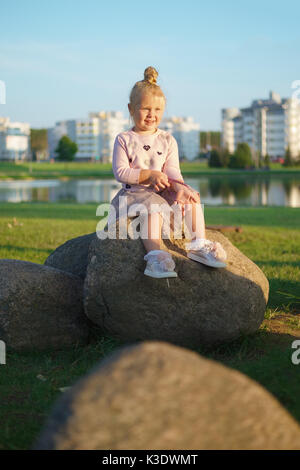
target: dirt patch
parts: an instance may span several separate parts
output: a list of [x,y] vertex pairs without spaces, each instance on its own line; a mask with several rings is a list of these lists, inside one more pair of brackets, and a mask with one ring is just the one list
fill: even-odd
[[269,333],[273,333],[272,338],[277,344],[282,344],[282,346],[285,346],[295,339],[300,339],[300,313],[285,313],[283,314],[278,314],[270,319],[265,319],[262,325]]

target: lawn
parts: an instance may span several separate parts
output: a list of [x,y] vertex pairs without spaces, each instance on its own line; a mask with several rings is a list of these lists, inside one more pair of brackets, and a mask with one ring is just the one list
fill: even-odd
[[[108,163],[107,164],[88,162],[57,162],[53,163],[47,162],[26,162],[17,164],[13,163],[0,161],[0,180],[13,179],[32,179],[37,178],[41,179],[62,178],[113,178],[112,165]],[[284,167],[277,163],[272,163],[269,170],[235,170],[227,168],[209,168],[206,162],[182,162],[180,165],[183,176],[196,176],[206,174],[211,175],[215,174],[224,175],[235,175],[240,174],[255,175],[265,175],[300,174],[300,167]]]
[[[270,295],[264,321],[257,333],[217,348],[212,351],[201,349],[199,353],[240,371],[260,383],[279,400],[286,409],[300,422],[300,367],[291,363],[292,341],[300,337],[300,209],[288,208],[247,208],[205,207],[206,224],[240,225],[242,232],[229,232],[225,234],[235,245],[261,268],[270,281]],[[99,338],[95,336],[88,346],[56,351],[18,353],[7,350],[6,365],[0,365],[0,449],[28,449],[39,432],[55,400],[63,393],[60,389],[70,385],[84,374],[102,358],[120,345],[110,338]],[[69,239],[95,231],[98,220],[96,213],[97,204],[9,203],[0,203],[0,258],[12,258],[42,263],[55,248]]]

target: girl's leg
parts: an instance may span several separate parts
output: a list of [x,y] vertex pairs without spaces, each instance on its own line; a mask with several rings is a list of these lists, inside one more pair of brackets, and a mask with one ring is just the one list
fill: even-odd
[[194,260],[209,266],[219,268],[227,266],[225,262],[227,255],[220,243],[211,241],[206,239],[205,228],[205,224],[203,212],[201,204],[194,203],[188,212],[185,219],[188,230],[190,234],[191,243],[187,244],[188,257]]
[[144,257],[147,263],[144,274],[150,277],[157,278],[176,278],[178,274],[174,271],[175,267],[175,264],[170,253],[165,250],[161,250],[161,241],[162,217],[159,213],[148,214],[148,239],[142,239],[147,253]]
[[162,222],[162,218],[160,214],[158,213],[151,213],[153,214],[148,214],[148,239],[143,239],[143,243],[145,247],[147,253],[153,250],[160,250],[161,248],[161,236]]
[[190,203],[188,208],[185,206],[185,218],[184,218],[186,226],[190,235],[190,240],[194,240],[197,238],[202,238],[202,239],[206,238],[205,231],[205,223],[204,216],[202,208],[201,203],[197,204],[198,203]]

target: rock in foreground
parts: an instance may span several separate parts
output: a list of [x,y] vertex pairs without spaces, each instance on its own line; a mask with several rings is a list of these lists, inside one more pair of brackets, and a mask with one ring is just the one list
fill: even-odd
[[196,353],[160,342],[147,342],[118,350],[103,361],[62,396],[57,403],[45,427],[35,445],[35,449],[99,450],[104,449],[114,450],[145,449],[185,449],[224,450],[228,449],[263,450],[300,449],[300,427],[275,399],[268,392],[255,382],[238,372],[225,367],[213,361],[204,359]]

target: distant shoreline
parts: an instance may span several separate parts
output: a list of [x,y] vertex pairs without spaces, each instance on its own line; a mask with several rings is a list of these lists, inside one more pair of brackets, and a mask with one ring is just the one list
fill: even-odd
[[[57,162],[53,163],[27,162],[18,164],[0,161],[0,181],[28,180],[43,179],[61,179],[65,180],[82,178],[87,179],[114,179],[111,164],[71,162]],[[300,167],[283,167],[277,164],[271,164],[270,170],[262,169],[256,169],[246,170],[223,168],[209,168],[206,163],[188,162],[183,162],[180,166],[183,177],[220,176],[248,176],[246,177],[259,176],[296,176],[300,175]]]

